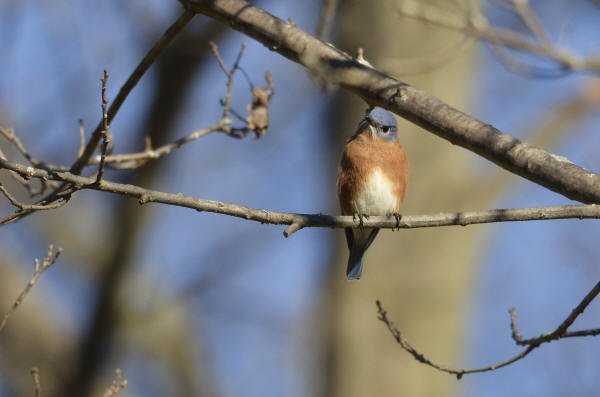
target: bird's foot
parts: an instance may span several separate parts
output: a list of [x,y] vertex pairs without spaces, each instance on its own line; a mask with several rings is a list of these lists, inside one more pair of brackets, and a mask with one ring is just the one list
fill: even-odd
[[[396,226],[395,226],[398,231],[400,230],[400,228],[401,214],[397,213],[393,213],[393,215],[396,221]],[[394,231],[394,228],[392,228],[392,231]]]
[[353,214],[353,220],[356,220],[357,217],[359,221],[359,228],[362,229],[364,228],[364,220],[368,219],[369,217],[368,215],[362,214],[358,213]]

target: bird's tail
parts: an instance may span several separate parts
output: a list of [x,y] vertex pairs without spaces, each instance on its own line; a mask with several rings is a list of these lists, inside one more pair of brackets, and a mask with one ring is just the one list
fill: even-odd
[[345,231],[350,253],[347,266],[347,280],[357,280],[361,278],[362,272],[364,254],[375,238],[379,230],[378,228],[371,228],[357,229],[347,228]]

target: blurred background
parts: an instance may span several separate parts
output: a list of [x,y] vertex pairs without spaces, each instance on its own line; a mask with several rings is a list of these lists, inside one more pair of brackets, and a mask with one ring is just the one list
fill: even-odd
[[[0,229],[0,313],[5,313],[30,278],[33,258],[43,256],[50,242],[65,249],[57,264],[45,273],[0,335],[0,396],[20,396],[32,394],[31,366],[39,367],[44,396],[98,396],[111,382],[118,367],[130,382],[119,396],[463,396],[600,395],[600,346],[594,338],[564,340],[542,346],[524,360],[497,371],[455,378],[420,364],[399,347],[376,315],[375,299],[380,299],[397,327],[418,351],[440,364],[458,368],[487,365],[504,360],[520,351],[510,337],[508,308],[516,307],[520,332],[528,338],[554,329],[600,278],[597,221],[567,220],[392,231],[383,231],[366,255],[364,279],[350,284],[345,278],[347,251],[342,230],[305,229],[286,239],[282,228],[224,216],[153,204],[140,207],[136,200],[84,190],[61,209],[39,213]],[[208,48],[209,39],[216,42],[226,63],[231,67],[242,42],[248,43],[241,65],[254,85],[264,85],[264,70],[271,70],[275,85],[269,132],[259,139],[234,140],[222,134],[211,134],[135,171],[107,171],[104,178],[164,191],[278,211],[339,214],[335,183],[343,142],[353,131],[367,106],[359,98],[335,87],[322,87],[304,69],[224,25],[199,15],[190,23],[140,81],[111,125],[115,154],[141,151],[147,135],[159,146],[218,121],[227,80]],[[567,73],[554,62],[509,50],[510,62],[486,45],[455,32],[403,16],[394,10],[400,1],[352,1],[335,3],[332,23],[319,30],[322,37],[352,55],[361,46],[371,64],[510,134],[599,172],[599,83],[594,73]],[[58,164],[72,164],[79,146],[78,119],[84,119],[88,136],[100,118],[100,76],[109,69],[108,96],[111,100],[142,57],[182,11],[177,1],[7,1],[0,2],[0,125],[13,128],[34,157]],[[412,164],[404,214],[567,204],[571,201],[514,175],[403,120],[399,134]],[[588,0],[537,0],[530,3],[555,44],[576,54],[600,57],[599,3]],[[262,0],[253,3],[309,32],[317,31],[323,2]],[[478,5],[492,24],[527,34],[523,21],[500,1],[483,1]],[[232,107],[244,115],[251,97],[243,74],[237,73]],[[571,328],[580,329],[600,326],[600,306],[595,301]],[[423,1],[460,17],[474,1]],[[0,138],[1,149],[14,161],[25,162]],[[0,172],[0,179],[12,192],[20,189]],[[2,216],[13,210],[6,201],[0,201]],[[528,65],[527,71],[515,71],[514,64]]]

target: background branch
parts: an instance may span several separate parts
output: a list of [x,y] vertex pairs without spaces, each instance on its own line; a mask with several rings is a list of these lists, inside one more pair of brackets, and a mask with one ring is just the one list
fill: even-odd
[[112,397],[118,393],[119,391],[127,386],[128,382],[126,379],[122,379],[122,372],[119,368],[114,372],[116,373],[115,378],[112,383],[110,387],[108,388],[107,389],[103,395],[103,397]]
[[503,3],[525,21],[526,25],[538,41],[534,41],[520,33],[505,29],[491,26],[485,16],[478,11],[461,16],[441,9],[437,6],[411,0],[403,0],[396,2],[389,2],[398,14],[420,20],[433,25],[460,32],[495,45],[500,45],[542,56],[548,59],[558,62],[562,69],[573,71],[581,71],[585,70],[600,74],[600,59],[593,57],[582,58],[566,50],[552,45],[537,18],[526,2],[510,0],[510,4],[525,3],[517,7]]
[[569,333],[567,331],[574,321],[582,314],[585,309],[600,292],[600,282],[598,282],[592,289],[572,311],[566,319],[553,331],[549,333],[544,333],[537,337],[524,340],[518,331],[516,323],[516,312],[514,308],[510,309],[512,337],[518,345],[525,346],[538,346],[541,344],[568,337],[594,336],[600,334],[600,329],[595,329],[576,331]]
[[51,243],[41,265],[41,267],[37,257],[34,261],[34,274],[32,278],[21,293],[17,298],[10,309],[5,315],[0,323],[0,332],[4,329],[8,320],[16,311],[35,284],[42,273],[55,263],[62,251],[62,248],[58,248],[55,252],[54,247]]
[[498,369],[513,363],[523,358],[542,344],[567,337],[573,337],[594,336],[600,334],[600,329],[595,329],[579,331],[568,333],[567,329],[600,292],[600,282],[598,282],[576,307],[572,311],[568,317],[551,333],[544,333],[537,337],[524,340],[518,331],[516,323],[516,315],[514,307],[510,309],[511,325],[511,335],[517,344],[526,347],[523,351],[507,360],[499,363],[483,367],[467,369],[454,369],[440,365],[430,360],[410,345],[400,332],[387,317],[387,313],[379,300],[375,301],[378,309],[379,320],[385,323],[391,333],[401,347],[408,352],[418,361],[434,368],[440,371],[455,375],[459,379],[465,374],[484,372]]
[[403,337],[401,333],[387,317],[387,313],[383,308],[381,302],[377,299],[376,304],[378,308],[378,319],[384,323],[385,323],[391,333],[401,347],[408,352],[418,361],[440,371],[455,375],[457,379],[461,379],[463,375],[468,374],[492,371],[504,367],[524,358],[526,356],[538,346],[530,345],[520,353],[500,363],[482,367],[465,369],[456,369],[437,364],[426,357],[409,344],[407,340]]
[[[107,112],[107,122],[110,124],[123,103],[131,91],[148,69],[169,44],[181,31],[194,16],[191,12],[185,11],[165,32],[161,38],[156,43],[145,56],[122,87]],[[102,138],[102,133],[104,120],[101,120],[84,149],[81,155],[71,167],[70,171],[75,174],[79,174],[90,158]]]

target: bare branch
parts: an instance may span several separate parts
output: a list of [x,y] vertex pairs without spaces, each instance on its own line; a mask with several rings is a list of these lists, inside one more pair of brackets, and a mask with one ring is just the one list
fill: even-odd
[[568,328],[600,292],[600,282],[598,282],[592,289],[572,311],[566,319],[553,331],[549,333],[544,333],[536,337],[524,340],[518,331],[516,323],[516,313],[514,308],[509,309],[511,320],[512,337],[518,345],[525,346],[539,346],[540,344],[549,342],[567,337],[594,336],[600,334],[600,329],[594,329],[579,331],[567,332]]
[[22,208],[10,215],[0,218],[0,227],[17,221],[21,219],[25,216],[37,211],[55,209],[63,206],[69,201],[73,193],[74,193],[81,187],[67,186],[65,189],[55,193],[48,197],[38,201],[34,204],[29,205],[20,203],[16,206]]
[[39,376],[39,369],[36,367],[32,367],[30,371],[31,373],[34,385],[34,397],[40,397],[41,395],[41,386]]
[[363,98],[369,105],[383,107],[451,142],[474,152],[508,170],[571,199],[586,203],[600,203],[600,175],[575,165],[566,159],[531,146],[451,107],[438,99],[369,67],[362,65],[345,53],[317,39],[306,32],[242,0],[180,0],[188,10],[204,14],[221,21],[257,40],[273,50],[290,59],[303,65],[311,71],[330,82],[346,88]]
[[552,43],[548,34],[539,20],[536,14],[534,13],[529,4],[529,0],[509,0],[511,4],[517,12],[517,14],[530,31],[536,38],[546,49],[551,51],[553,47]]
[[99,166],[95,183],[101,183],[104,171],[105,161],[108,149],[109,144],[111,139],[108,134],[109,126],[108,118],[107,109],[108,100],[106,96],[106,89],[107,81],[109,76],[106,68],[104,71],[103,78],[101,78],[101,92],[102,124],[102,129],[100,133],[102,138],[102,142],[100,159]]
[[41,267],[37,257],[34,261],[34,274],[32,278],[13,304],[10,310],[5,315],[0,324],[0,332],[4,329],[8,320],[16,311],[44,271],[55,263],[62,251],[62,248],[58,248],[54,253],[54,247],[51,243],[41,265]]
[[400,332],[387,317],[387,313],[383,308],[381,302],[377,299],[376,304],[378,308],[378,319],[384,323],[385,323],[391,333],[401,347],[408,352],[418,361],[422,363],[438,370],[444,372],[454,375],[460,380],[463,375],[468,374],[486,372],[498,369],[511,364],[523,358],[538,346],[529,346],[520,353],[502,362],[484,367],[464,369],[456,369],[444,366],[436,363],[427,358],[410,345]]
[[[564,49],[552,46],[549,39],[545,38],[541,24],[532,20],[530,15],[524,16],[522,12],[529,13],[522,7],[518,10],[514,10],[521,18],[528,18],[527,27],[536,30],[533,36],[541,36],[542,40],[540,43],[531,40],[527,37],[514,31],[492,27],[483,14],[471,15],[465,19],[443,10],[435,6],[412,0],[403,0],[393,3],[395,11],[401,15],[411,17],[433,25],[464,33],[495,45],[500,44],[512,48],[522,50],[545,57],[559,63],[563,69],[578,71],[588,70],[600,74],[600,59],[592,57],[582,58]],[[519,1],[510,0],[511,3]]]
[[[234,74],[238,69],[243,71],[239,65],[242,56],[245,48],[245,43],[243,43],[233,66],[229,71],[219,53],[217,45],[213,42],[209,42],[210,48],[227,77],[227,91],[225,101],[221,101],[223,108],[223,113],[220,121],[230,125],[231,121],[228,117],[230,112],[236,117],[246,123],[246,126],[240,128],[224,127],[222,130],[229,135],[236,138],[243,138],[249,131],[254,131],[255,135],[255,139],[266,133],[268,128],[269,118],[268,106],[274,89],[272,77],[269,71],[266,72],[267,88],[255,87],[250,83],[252,95],[252,102],[246,107],[250,114],[245,120],[231,109],[232,94]],[[247,79],[249,77],[244,73]]]
[[411,346],[389,319],[379,300],[375,301],[378,308],[379,320],[385,323],[387,327],[397,342],[402,348],[408,352],[418,361],[434,368],[440,371],[455,375],[459,379],[465,374],[484,372],[498,369],[513,363],[525,357],[532,351],[540,346],[541,344],[568,337],[572,337],[595,336],[600,334],[600,329],[594,329],[579,331],[567,332],[568,328],[600,292],[600,281],[592,289],[574,309],[568,317],[551,333],[542,334],[537,337],[525,340],[518,331],[516,323],[516,315],[514,307],[509,310],[511,319],[511,335],[517,344],[526,347],[522,352],[505,361],[484,367],[467,369],[454,369],[440,365],[430,360]]
[[[218,48],[215,43],[211,42],[210,47],[220,66],[228,78],[227,87],[226,100],[222,102],[223,108],[223,114],[220,120],[215,124],[206,128],[195,131],[171,143],[166,144],[153,150],[151,142],[146,141],[145,150],[141,152],[115,155],[106,155],[104,160],[106,165],[112,165],[113,168],[122,169],[132,169],[137,168],[145,164],[150,160],[155,160],[167,155],[184,145],[213,132],[222,132],[233,138],[240,138],[244,136],[243,130],[254,130],[250,127],[238,128],[227,127],[232,122],[228,117],[229,113],[234,113],[231,107],[231,103],[233,84],[233,75],[236,70],[240,69],[239,64],[245,48],[245,44],[242,45],[231,71],[227,69],[218,51]],[[90,159],[86,165],[100,164],[102,157],[99,155]],[[273,83],[267,71],[268,91],[269,98],[273,91]],[[66,171],[66,168],[54,168],[53,171]],[[248,122],[248,121],[240,117],[241,121]]]
[[[144,152],[112,156],[108,155],[111,139],[109,131],[110,112],[115,102],[107,112],[106,83],[109,74],[106,70],[102,80],[102,125],[101,136],[103,140],[100,155],[88,160],[85,165],[100,164],[94,184],[100,184],[106,164],[117,164],[112,168],[123,169],[133,169],[142,166],[152,159],[157,159],[184,145],[212,132],[220,131],[231,137],[239,139],[245,137],[247,133],[254,131],[257,137],[267,132],[268,124],[268,107],[273,91],[273,82],[269,72],[265,75],[268,85],[267,89],[252,87],[253,101],[247,108],[252,112],[245,121],[247,125],[242,127],[236,128],[228,126],[233,122],[227,117],[230,110],[234,71],[239,70],[239,64],[244,51],[245,45],[243,44],[237,56],[233,68],[228,72],[215,44],[211,42],[211,47],[220,65],[225,70],[228,77],[227,100],[224,105],[224,112],[222,117],[215,125],[194,132],[173,142],[162,146],[156,150],[152,149],[151,142],[147,140]],[[62,198],[68,200],[71,194],[80,188],[63,184],[57,188],[50,194],[33,205],[19,205],[19,211],[0,219],[0,226],[15,222],[37,210],[55,208],[48,206]],[[39,163],[40,168],[55,172],[65,172],[69,170],[65,167]],[[50,186],[47,178],[41,178],[43,188]],[[83,136],[83,127],[80,121],[80,136]],[[22,178],[10,170],[14,178]],[[9,138],[14,140],[15,134],[8,134]],[[1,151],[0,158],[6,160]],[[64,201],[56,206],[64,205]],[[24,179],[29,179],[28,173]]]
[[[63,206],[68,202],[69,198],[64,196],[62,196],[60,200],[47,204],[36,204],[30,205],[19,202],[15,197],[10,194],[4,186],[0,182],[0,191],[9,201],[12,205],[16,207],[20,210],[34,210],[32,211],[57,209]],[[2,223],[0,220],[0,226]]]
[[[13,129],[8,129],[0,126],[0,135],[4,136],[27,160],[31,164],[36,167],[53,167],[55,166],[40,162],[32,158],[23,145],[16,134]],[[59,185],[43,180],[41,181],[41,185],[39,189],[34,189],[29,182],[27,178],[24,178],[13,172],[10,172],[11,178],[24,187],[28,192],[31,198],[32,197],[42,194],[47,188],[55,188]],[[7,159],[7,158],[0,147],[0,159]]]
[[80,140],[80,144],[77,156],[77,159],[81,157],[84,151],[85,147],[85,135],[84,124],[82,119],[79,119],[79,130]]
[[29,163],[36,167],[40,165],[40,162],[34,159],[28,152],[12,128],[4,128],[0,126],[0,135],[4,136],[10,143],[14,145],[21,155],[26,158]]
[[122,379],[122,372],[120,369],[116,369],[116,376],[111,385],[105,392],[102,397],[113,397],[119,391],[127,386],[128,382],[126,379]]
[[[169,154],[174,150],[201,137],[213,132],[219,131],[227,133],[227,129],[225,128],[230,121],[226,119],[222,119],[216,124],[206,128],[192,132],[188,135],[177,140],[171,143],[166,144],[158,148],[152,149],[150,142],[146,142],[146,147],[144,151],[136,153],[131,153],[115,155],[107,155],[105,158],[105,164],[110,165],[114,168],[123,169],[130,169],[137,168],[145,164],[150,160],[155,160],[160,158]],[[96,164],[100,163],[101,157],[98,155],[91,159],[88,165]]]
[[227,88],[226,97],[225,101],[223,105],[223,110],[222,119],[227,119],[230,108],[232,99],[233,80],[235,71],[239,68],[239,63],[240,61],[246,46],[245,43],[242,43],[241,48],[236,59],[235,63],[231,70],[228,70],[223,61],[221,57],[216,44],[212,40],[209,44],[211,51],[214,55],[218,62],[221,68],[227,76]]
[[[0,168],[12,170],[20,174],[27,173],[32,177],[71,183],[74,189],[90,189],[137,198],[142,205],[151,202],[160,203],[227,215],[268,224],[291,225],[284,233],[286,237],[305,227],[327,227],[334,228],[359,227],[360,221],[350,216],[335,216],[319,214],[304,214],[277,212],[251,208],[239,205],[195,198],[181,194],[174,194],[148,189],[133,185],[105,181],[101,184],[94,184],[94,178],[87,178],[67,172],[57,172],[34,168],[0,159]],[[472,224],[497,222],[577,218],[582,219],[588,218],[595,219],[600,218],[600,205],[572,205],[566,206],[508,209],[499,209],[475,212],[444,213],[425,215],[402,216],[398,225],[394,216],[373,216],[362,220],[363,227],[394,228],[415,228],[458,225],[465,226]]]
[[315,31],[315,36],[321,40],[326,41],[329,39],[330,34],[333,23],[334,18],[338,7],[338,0],[322,0],[322,6],[316,30]]
[[[186,10],[165,32],[163,35],[144,57],[122,87],[107,112],[107,118],[109,125],[129,94],[147,70],[169,44],[182,30],[193,17],[194,13]],[[75,174],[79,174],[87,163],[101,140],[104,120],[101,121],[93,132],[82,154],[71,167],[71,172]]]

